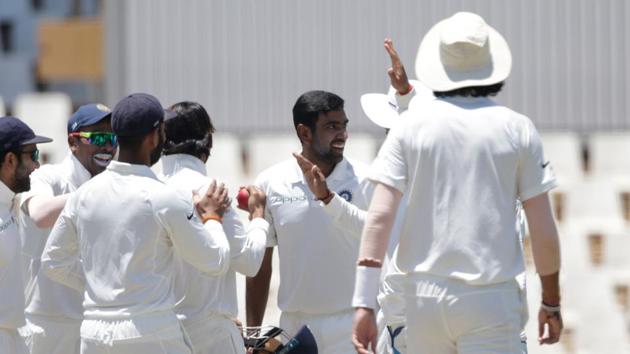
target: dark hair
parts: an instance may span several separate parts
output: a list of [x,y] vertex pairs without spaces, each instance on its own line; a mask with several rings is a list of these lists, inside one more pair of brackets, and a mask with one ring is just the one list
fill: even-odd
[[500,82],[495,84],[484,86],[477,86],[465,87],[456,89],[449,91],[434,91],[434,95],[439,98],[454,97],[454,96],[471,97],[483,97],[494,96],[498,94],[501,90],[505,82]]
[[297,129],[298,124],[303,124],[309,127],[313,131],[315,130],[316,122],[320,114],[325,114],[332,111],[338,111],[344,109],[344,100],[336,94],[319,90],[317,91],[310,91],[303,94],[298,98],[293,108],[293,117],[294,127]]
[[202,105],[196,102],[184,101],[172,105],[169,109],[176,113],[176,116],[165,121],[166,140],[163,154],[168,155],[182,153],[200,157],[204,154],[209,156],[212,145],[212,134],[215,130],[210,117]]

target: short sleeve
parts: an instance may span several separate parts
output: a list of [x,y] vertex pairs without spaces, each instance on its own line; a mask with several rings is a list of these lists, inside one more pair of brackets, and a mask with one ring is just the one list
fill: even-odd
[[542,143],[539,134],[531,121],[527,119],[525,124],[521,133],[521,144],[520,157],[518,171],[518,195],[520,200],[525,201],[548,191],[557,186],[555,175],[552,168],[551,162],[545,158]]
[[404,193],[407,186],[408,179],[407,174],[407,167],[404,148],[404,124],[395,127],[389,133],[370,169],[369,179],[375,182],[379,182],[394,188]]

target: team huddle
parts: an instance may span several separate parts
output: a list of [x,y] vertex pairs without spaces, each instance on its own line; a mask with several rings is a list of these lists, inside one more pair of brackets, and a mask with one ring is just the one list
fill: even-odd
[[[500,92],[511,70],[511,53],[503,37],[476,14],[460,12],[436,24],[422,40],[415,65],[418,80],[409,80],[390,39],[384,45],[392,61],[389,95],[365,95],[361,102],[366,116],[384,129],[385,141],[371,166],[344,157],[348,121],[342,97],[319,89],[301,94],[293,106],[293,126],[302,148],[259,174],[238,206],[250,215],[246,224],[239,218],[226,187],[205,166],[212,153],[215,127],[204,106],[187,100],[164,107],[156,97],[143,93],[130,94],[110,109],[102,104],[83,105],[69,118],[67,126],[69,153],[61,163],[40,166],[37,145],[51,142],[14,117],[0,117],[0,283],[4,299],[0,304],[0,353],[106,354],[355,353],[528,353],[523,329],[529,315],[520,276],[525,272],[518,217],[520,208],[525,214],[543,294],[538,317],[540,344],[557,343],[562,330],[558,279],[560,267],[558,236],[546,193],[557,185],[534,124],[526,117],[489,99]],[[278,308],[282,311],[278,331],[261,328],[268,298],[275,247],[279,258]],[[246,276],[246,326],[238,320],[236,272]],[[282,342],[272,338],[281,332],[289,335]],[[159,176],[150,168],[160,162]]]

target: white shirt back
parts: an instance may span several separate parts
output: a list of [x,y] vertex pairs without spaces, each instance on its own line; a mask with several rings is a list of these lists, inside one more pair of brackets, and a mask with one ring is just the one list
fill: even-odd
[[48,276],[67,285],[78,289],[85,288],[85,318],[127,318],[132,316],[173,310],[175,303],[173,291],[174,252],[194,266],[211,275],[223,274],[229,266],[229,247],[220,224],[210,220],[204,225],[200,222],[189,199],[181,198],[178,193],[158,180],[149,167],[112,161],[106,170],[86,183],[70,197],[48,240],[42,259],[42,267]]
[[401,120],[401,124],[390,132],[372,167],[370,178],[395,188],[408,195],[405,214],[401,228],[401,237],[396,266],[403,272],[422,272],[439,276],[460,279],[471,284],[482,285],[512,280],[524,270],[519,240],[514,231],[516,220],[515,206],[516,199],[526,200],[547,191],[555,186],[555,178],[543,155],[542,146],[536,129],[528,118],[483,98],[454,98],[433,100],[411,108]]

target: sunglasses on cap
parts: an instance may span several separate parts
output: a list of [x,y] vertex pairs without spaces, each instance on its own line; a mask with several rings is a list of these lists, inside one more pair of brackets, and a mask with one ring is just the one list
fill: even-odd
[[30,154],[30,157],[33,162],[37,162],[39,161],[40,151],[37,149],[33,149],[35,150],[25,151],[19,151],[19,154]]
[[109,142],[112,146],[116,146],[118,141],[117,137],[114,133],[108,132],[74,132],[69,134],[70,136],[79,137],[85,139],[89,144],[99,146],[105,146]]

